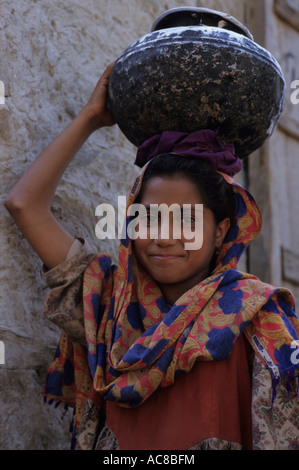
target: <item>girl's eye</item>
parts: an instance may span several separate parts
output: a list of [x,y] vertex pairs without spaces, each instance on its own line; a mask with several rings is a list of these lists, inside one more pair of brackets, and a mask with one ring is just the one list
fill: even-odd
[[149,212],[147,214],[140,217],[140,223],[144,226],[150,226],[150,224],[155,222],[157,218],[157,217]]
[[184,210],[181,215],[181,223],[183,224],[187,224],[189,226],[194,226],[196,220],[195,215],[187,211],[187,214]]
[[182,222],[184,223],[193,224],[195,223],[195,217],[193,216],[183,216],[182,218]]

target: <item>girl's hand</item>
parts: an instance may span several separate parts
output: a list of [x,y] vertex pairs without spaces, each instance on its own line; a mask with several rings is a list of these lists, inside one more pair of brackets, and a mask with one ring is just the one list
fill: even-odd
[[110,74],[113,67],[114,63],[111,63],[106,69],[99,80],[86,106],[82,109],[81,113],[87,114],[89,120],[93,131],[94,130],[107,126],[111,126],[115,124],[115,120],[111,111],[108,107],[107,102],[108,87]]

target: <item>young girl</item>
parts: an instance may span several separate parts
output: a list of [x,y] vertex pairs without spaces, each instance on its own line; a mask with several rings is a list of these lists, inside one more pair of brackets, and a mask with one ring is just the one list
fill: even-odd
[[[233,145],[222,143],[216,132],[205,130],[190,134],[165,132],[148,140],[138,150],[136,164],[142,168],[128,196],[128,207],[137,202],[148,209],[153,205],[191,205],[191,226],[194,221],[196,204],[203,204],[203,243],[200,249],[187,249],[184,234],[179,238],[172,237],[175,220],[169,216],[169,237],[162,237],[161,221],[156,237],[144,236],[132,241],[127,232],[120,244],[118,267],[114,266],[108,256],[98,254],[85,243],[64,231],[51,213],[50,204],[62,174],[82,144],[98,128],[114,125],[114,119],[106,105],[107,87],[112,64],[105,71],[86,106],[62,133],[31,165],[9,194],[5,204],[23,233],[44,263],[44,278],[50,290],[45,301],[45,315],[63,329],[59,345],[47,377],[44,397],[75,407],[74,449],[160,449],[169,450],[198,449],[298,449],[298,400],[296,387],[299,325],[291,292],[263,283],[252,275],[237,271],[238,260],[250,242],[261,230],[261,217],[252,196],[231,178],[240,170],[240,161],[235,157]],[[133,218],[127,215],[127,226]]]

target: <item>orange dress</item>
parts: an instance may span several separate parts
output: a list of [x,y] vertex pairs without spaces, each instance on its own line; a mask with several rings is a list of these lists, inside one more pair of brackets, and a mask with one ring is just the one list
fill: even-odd
[[252,449],[251,390],[250,347],[243,334],[236,344],[229,359],[217,362],[197,362],[189,373],[178,376],[174,385],[156,392],[143,404],[139,407],[129,409],[120,407],[111,402],[106,402],[106,421],[107,425],[115,436],[121,450],[184,450],[194,448],[204,441],[211,439],[221,440],[240,445],[244,449]]

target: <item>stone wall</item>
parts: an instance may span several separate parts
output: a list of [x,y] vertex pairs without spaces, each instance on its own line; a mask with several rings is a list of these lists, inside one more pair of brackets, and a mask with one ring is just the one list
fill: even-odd
[[[237,0],[176,1],[142,0],[87,0],[81,3],[77,0],[54,1],[38,0],[2,0],[0,7],[0,80],[5,85],[5,105],[0,99],[0,144],[1,202],[27,166],[45,146],[68,124],[88,98],[104,68],[138,37],[149,32],[156,17],[166,9],[184,5],[195,5],[218,9],[230,13],[248,26],[255,25],[255,36],[265,42],[280,57],[280,35],[293,34],[288,26],[282,30],[282,21],[275,16],[273,1]],[[19,232],[1,203],[0,258],[0,344],[5,345],[5,364],[0,364],[0,449],[68,449],[70,441],[68,428],[72,414],[43,404],[42,393],[46,370],[52,358],[60,332],[42,317],[42,306],[45,290],[40,275],[41,262]],[[53,210],[56,216],[73,235],[84,237],[98,246],[98,241],[95,236],[95,207],[102,202],[117,202],[117,195],[125,195],[136,171],[133,165],[135,150],[116,127],[99,130],[79,152],[62,179],[53,203]],[[256,155],[250,169],[250,184],[264,210],[265,228],[258,243],[251,252],[251,269],[271,279],[282,281],[282,267],[279,256],[282,243],[295,250],[298,237],[298,209],[294,197],[299,192],[295,177],[298,172],[298,142],[279,129],[273,138],[272,142]],[[102,242],[100,249],[115,256],[117,246],[112,242]],[[272,213],[277,202],[284,208],[278,221]],[[265,24],[270,34],[263,34]],[[265,9],[269,19],[265,22]]]
[[[120,0],[53,1],[3,0],[0,6],[0,79],[5,89],[5,104],[0,106],[1,229],[0,234],[1,255],[0,260],[0,344],[5,346],[5,364],[0,364],[0,449],[68,449],[70,442],[69,427],[71,414],[43,404],[42,391],[46,370],[53,356],[60,332],[41,316],[45,288],[40,277],[41,263],[12,221],[3,205],[6,194],[28,165],[47,144],[68,124],[88,98],[105,67],[117,58],[126,47],[141,36],[149,32],[156,17],[166,9],[185,4],[196,5],[196,1]],[[53,205],[54,214],[72,234],[86,238],[98,246],[98,241],[95,235],[95,207],[102,202],[117,202],[117,195],[126,195],[136,170],[133,166],[135,150],[115,127],[98,131],[80,151],[61,181]],[[112,242],[102,242],[100,250],[115,254],[116,248]]]

